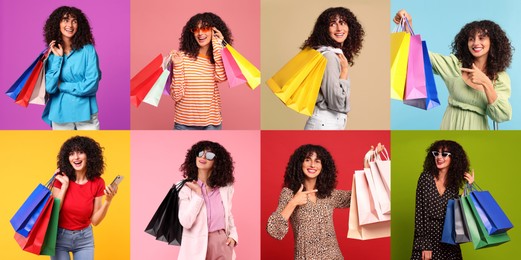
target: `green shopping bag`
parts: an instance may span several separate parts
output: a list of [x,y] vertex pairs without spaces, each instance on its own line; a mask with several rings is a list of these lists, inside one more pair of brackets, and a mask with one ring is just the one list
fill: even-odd
[[60,200],[56,198],[54,198],[54,202],[50,218],[45,237],[40,254],[41,255],[55,256],[55,250],[57,237],[58,223],[60,208]]
[[475,207],[469,193],[468,195],[466,191],[462,198],[462,202],[464,217],[467,222],[469,229],[470,237],[475,249],[480,249],[493,246],[496,246],[506,242],[511,241],[507,233],[502,233],[495,235],[489,235]]

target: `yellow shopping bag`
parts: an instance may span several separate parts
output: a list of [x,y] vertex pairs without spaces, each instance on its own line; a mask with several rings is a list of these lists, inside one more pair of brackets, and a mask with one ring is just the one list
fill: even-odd
[[325,57],[319,52],[310,48],[306,48],[300,52],[286,64],[272,77],[266,82],[275,95],[281,99],[283,103],[287,104],[288,101],[295,92],[302,84],[313,69],[321,60],[326,61]]
[[246,79],[248,84],[251,89],[254,89],[260,85],[261,76],[260,75],[260,71],[251,63],[244,57],[240,54],[229,44],[228,44],[224,47],[227,48],[239,67],[243,75]]
[[310,116],[312,115],[316,102],[320,88],[323,75],[326,67],[327,61],[325,58],[319,60],[317,64],[315,65],[299,87],[290,98],[286,104],[290,108],[300,113]]
[[409,33],[405,32],[396,32],[391,34],[391,98],[399,100],[403,100],[405,88],[408,61],[410,41],[411,37]]

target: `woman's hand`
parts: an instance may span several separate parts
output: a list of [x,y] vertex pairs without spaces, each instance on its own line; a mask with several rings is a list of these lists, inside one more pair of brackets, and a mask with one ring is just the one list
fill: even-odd
[[200,186],[198,185],[197,181],[193,180],[195,181],[190,182],[186,182],[185,185],[187,186],[193,191],[200,195],[202,195],[202,191]]
[[118,185],[116,184],[111,184],[113,185],[109,185],[105,188],[104,192],[106,196],[105,200],[106,202],[110,202],[116,194],[118,189]]
[[309,194],[318,192],[318,190],[304,191],[303,190],[303,184],[301,184],[301,187],[293,197],[290,202],[297,206],[301,205],[305,205],[309,200]]
[[432,251],[428,251],[424,250],[426,251],[422,251],[422,260],[431,260],[432,258]]
[[484,87],[488,86],[492,86],[492,82],[491,81],[483,71],[482,71],[473,63],[471,68],[461,68],[461,71],[466,72],[469,78],[473,84],[480,85]]
[[219,42],[223,42],[222,41],[224,38],[222,34],[216,27],[212,27],[212,37],[216,37],[219,41]]
[[60,169],[57,169],[55,172],[55,180],[58,180],[62,185],[60,189],[62,190],[66,190],[68,188],[69,184],[69,179],[67,175],[63,173],[60,173]]
[[234,247],[236,244],[236,242],[233,238],[229,237],[228,238],[226,244],[228,246]]
[[339,54],[337,54],[337,55],[339,59],[341,68],[340,79],[342,79],[347,80],[348,74],[348,67],[349,65],[347,59],[343,53]]
[[183,59],[182,54],[181,52],[176,50],[172,50],[170,53],[171,57],[171,61],[175,64],[177,64],[181,63]]
[[402,9],[397,12],[393,20],[395,24],[399,24],[401,21],[403,17],[407,18],[408,22],[412,25],[412,17],[408,14],[406,10]]
[[474,170],[472,170],[471,174],[467,172],[465,172],[464,177],[471,186],[474,181]]
[[60,43],[56,47],[56,40],[54,40],[50,42],[49,47],[51,51],[52,51],[54,55],[62,57],[63,55],[63,49]]

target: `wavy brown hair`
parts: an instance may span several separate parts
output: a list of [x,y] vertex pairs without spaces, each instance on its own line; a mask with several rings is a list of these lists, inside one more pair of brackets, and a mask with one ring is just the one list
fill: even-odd
[[431,174],[438,179],[439,173],[438,169],[436,165],[436,158],[432,155],[431,151],[440,151],[438,150],[446,151],[451,153],[450,157],[451,159],[448,171],[445,182],[445,187],[450,187],[459,189],[463,186],[464,182],[464,176],[465,172],[469,172],[470,163],[466,153],[461,145],[454,141],[448,140],[438,140],[433,143],[426,149],[427,155],[426,155],[423,167],[424,171]]
[[[200,47],[192,31],[192,29],[198,28],[197,27],[200,22],[202,27],[214,27],[218,29],[222,34],[226,42],[230,44],[233,42],[232,35],[231,31],[223,20],[217,15],[213,13],[209,12],[201,13],[192,16],[183,28],[182,34],[180,39],[180,50],[184,52],[188,56],[196,60],[199,53]],[[212,64],[216,63],[213,57],[213,46],[211,42],[208,51],[207,56],[211,57]]]
[[287,165],[284,177],[284,186],[292,190],[294,195],[298,191],[304,182],[305,176],[302,167],[304,160],[309,157],[314,153],[316,154],[317,158],[321,160],[322,168],[320,174],[318,175],[315,187],[318,191],[316,194],[318,198],[325,198],[330,196],[337,184],[337,171],[335,163],[330,153],[323,147],[319,145],[305,144],[296,149],[291,156]]
[[214,162],[213,167],[207,181],[208,186],[213,188],[224,187],[234,183],[234,162],[229,152],[219,143],[210,141],[200,141],[192,146],[187,152],[186,154],[184,163],[181,165],[180,170],[183,174],[183,177],[192,180],[198,180],[198,169],[196,163],[197,156],[200,151],[211,151],[216,155],[212,162]]
[[76,176],[75,171],[69,160],[69,155],[74,152],[80,152],[85,153],[87,158],[86,167],[86,176],[89,182],[102,175],[105,169],[105,164],[103,154],[103,149],[100,144],[90,137],[80,136],[74,136],[63,143],[57,157],[57,166],[61,172],[65,173],[70,180],[71,181],[76,181]]
[[[342,49],[343,52],[351,67],[354,63],[354,58],[358,56],[362,47],[363,39],[365,34],[364,30],[354,14],[349,9],[342,7],[336,7],[332,8],[329,8],[320,14],[315,24],[312,32],[308,39],[302,44],[301,49],[308,48],[312,48],[316,49],[322,46],[329,46]],[[347,38],[342,45],[330,37],[329,32],[330,23],[336,21],[337,19],[346,22],[349,29]]]
[[88,20],[84,13],[79,9],[75,7],[63,6],[53,11],[47,20],[44,26],[44,36],[46,44],[50,44],[51,41],[56,40],[56,47],[59,43],[63,46],[62,34],[60,30],[60,25],[61,21],[65,18],[73,18],[77,19],[77,23],[78,27],[76,32],[72,38],[72,49],[81,49],[85,45],[90,44],[94,45],[95,43],[90,25]]
[[475,59],[468,47],[468,41],[470,37],[474,37],[476,33],[490,38],[490,50],[488,54],[486,65],[486,75],[492,80],[496,79],[499,72],[505,71],[510,66],[513,53],[513,48],[508,37],[499,25],[492,21],[488,20],[482,20],[480,21],[476,21],[466,24],[455,37],[453,42],[451,45],[453,54],[458,58],[464,68],[472,68],[472,64]]

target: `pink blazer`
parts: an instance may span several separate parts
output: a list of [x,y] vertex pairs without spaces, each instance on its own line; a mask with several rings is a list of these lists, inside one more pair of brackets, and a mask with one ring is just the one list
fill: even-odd
[[[179,218],[180,222],[183,227],[183,233],[181,245],[178,257],[179,260],[205,260],[206,254],[208,239],[208,234],[207,213],[203,198],[194,192],[189,187],[185,186],[179,191]],[[238,235],[231,210],[232,206],[232,201],[234,190],[233,185],[219,188],[223,204],[224,205],[226,234],[238,243]],[[237,256],[233,252],[233,260]]]

